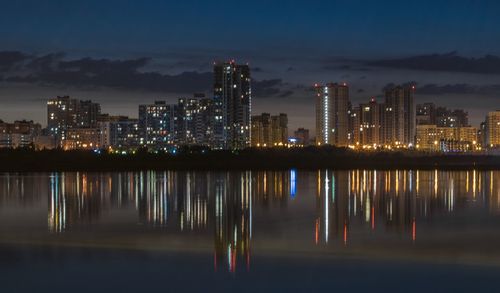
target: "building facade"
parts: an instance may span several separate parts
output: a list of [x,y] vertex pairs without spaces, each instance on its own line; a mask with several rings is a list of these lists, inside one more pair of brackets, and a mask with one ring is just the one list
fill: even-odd
[[178,109],[177,105],[170,105],[163,101],[155,101],[154,104],[140,105],[139,108],[139,118],[140,144],[151,149],[161,150],[165,150],[176,144],[176,133],[178,126],[177,113]]
[[272,116],[268,113],[263,113],[257,116],[252,116],[251,133],[251,147],[270,147],[283,146],[288,143],[288,118],[286,114],[282,113],[278,115]]
[[414,99],[415,85],[407,85],[403,86],[396,86],[385,89],[384,138],[386,145],[401,145],[410,147],[414,145],[415,141],[415,134],[416,112]]
[[41,135],[41,125],[32,121],[23,120],[21,121],[16,121],[12,123],[7,123],[0,120],[0,148],[16,148],[35,147],[34,143],[37,137]]
[[430,151],[455,152],[472,151],[479,149],[480,145],[478,142],[478,129],[474,127],[440,127],[436,125],[417,125],[416,132],[416,145],[419,150]]
[[348,133],[349,123],[349,116],[348,112],[349,108],[349,87],[345,84],[330,83],[325,86],[319,85],[315,85],[316,91],[316,141],[317,145],[326,145],[347,146],[349,143]]
[[500,146],[500,110],[496,110],[498,111],[493,111],[488,113],[486,118],[485,129],[485,137],[486,147],[491,148],[499,148]]
[[219,63],[214,63],[214,111],[213,134],[212,149],[242,149],[250,146],[251,140],[251,84],[250,69],[248,65],[239,65],[232,61],[231,62]]
[[97,128],[98,117],[100,116],[101,112],[100,104],[88,100],[84,101],[71,98],[68,96],[59,96],[48,100],[47,105],[47,128],[50,133],[55,136],[59,144],[62,145],[66,137],[67,130],[73,128]]

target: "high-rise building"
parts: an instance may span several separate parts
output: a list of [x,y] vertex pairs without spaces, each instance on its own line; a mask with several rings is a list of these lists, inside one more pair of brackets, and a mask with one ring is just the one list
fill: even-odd
[[85,101],[79,101],[77,104],[77,126],[80,128],[93,128],[97,127],[98,119],[101,113],[101,109],[100,104],[92,102],[90,99]]
[[69,96],[58,96],[58,97],[48,100],[47,105],[47,127],[51,134],[53,134],[60,141],[65,139],[65,131],[69,128],[76,127],[78,124],[78,116],[77,112],[78,106],[78,100],[70,98]]
[[398,86],[387,88],[385,91],[385,111],[384,128],[385,144],[398,144],[406,146],[410,146],[414,145],[415,137],[415,121],[416,123],[415,112],[414,95],[415,89],[415,85],[407,85],[403,86]]
[[180,145],[196,145],[209,146],[212,138],[213,114],[213,100],[205,98],[205,94],[195,94],[193,98],[187,98],[189,99],[182,98],[178,100],[177,109],[176,143]]
[[177,106],[177,116],[176,138],[176,142],[181,145],[192,145],[196,144],[196,113],[198,109],[199,103],[198,99],[192,98],[179,98]]
[[349,102],[349,87],[345,84],[330,83],[325,86],[315,85],[317,94],[316,101],[316,141],[318,145],[328,145],[347,146],[349,142],[348,138],[349,116],[348,118]]
[[198,105],[195,113],[194,120],[195,120],[194,137],[197,145],[210,146],[213,136],[213,122],[214,113],[213,100],[204,97],[206,96],[198,94],[194,97],[198,99]]
[[251,84],[250,69],[248,65],[239,65],[233,61],[224,63],[214,63],[214,108],[213,137],[212,148],[217,149],[242,149],[250,146],[251,138],[250,128],[251,124]]
[[286,114],[282,113],[276,116],[272,116],[268,113],[263,113],[257,116],[252,116],[251,133],[252,140],[251,141],[251,146],[256,147],[267,147],[280,146],[284,145],[288,143],[288,119]]
[[384,109],[383,105],[376,102],[375,98],[371,98],[369,102],[370,103],[360,104],[359,109],[359,140],[357,141],[361,145],[377,146],[378,145],[383,144],[383,117]]
[[423,104],[417,104],[416,109],[416,124],[419,125],[431,125],[436,124],[436,107],[434,103],[425,103]]
[[177,105],[170,105],[163,101],[155,101],[155,104],[143,105],[139,105],[139,124],[141,145],[144,145],[152,149],[162,149],[164,150],[176,144],[176,128],[178,124],[177,119]]
[[47,105],[47,123],[49,132],[56,137],[60,144],[66,139],[66,130],[73,128],[93,128],[97,127],[97,121],[100,114],[100,105],[89,100],[85,101],[70,98],[69,96],[60,96],[48,100]]
[[99,127],[100,145],[103,148],[107,148],[111,147],[113,149],[125,151],[138,149],[140,146],[140,135],[138,119],[132,119],[126,116],[115,116],[101,115],[98,123]]
[[496,148],[500,147],[500,110],[496,110],[498,111],[493,111],[488,113],[486,119],[486,147],[492,148]]
[[468,119],[468,112],[461,109],[450,110],[445,107],[438,107],[436,110],[436,118],[435,124],[439,127],[465,127],[469,126]]

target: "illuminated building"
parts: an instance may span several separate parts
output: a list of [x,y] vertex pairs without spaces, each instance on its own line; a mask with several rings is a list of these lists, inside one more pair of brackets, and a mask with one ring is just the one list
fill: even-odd
[[213,135],[213,130],[212,126],[214,114],[213,100],[211,99],[205,98],[205,95],[195,94],[195,97],[198,101],[197,107],[194,116],[195,123],[194,132],[193,136],[197,145],[210,146]]
[[325,86],[316,85],[316,143],[319,145],[325,145],[348,146],[348,123],[349,87],[345,84],[330,83]]
[[418,125],[416,129],[417,146],[419,150],[451,152],[471,151],[475,150],[479,147],[478,143],[477,128],[473,127],[439,127],[435,125]]
[[425,103],[423,104],[417,104],[416,109],[416,124],[419,125],[429,125],[436,124],[436,107],[434,103]]
[[99,126],[100,143],[99,143],[102,148],[110,148],[118,150],[131,150],[139,148],[140,144],[140,136],[138,119],[132,119],[126,116],[114,116],[102,115],[98,122]]
[[177,125],[177,105],[170,105],[163,101],[155,101],[155,104],[143,105],[139,105],[139,124],[141,145],[144,145],[151,149],[165,149],[175,144]]
[[354,107],[353,109],[352,104],[349,108],[349,113],[348,111],[349,119],[349,134],[348,132],[349,145],[359,145],[360,141],[360,108],[358,107]]
[[[383,143],[383,131],[382,127],[383,123],[383,105],[377,103],[375,98],[371,98],[369,103],[364,104],[360,104],[358,112],[359,118],[359,138],[358,142],[362,145],[366,145],[373,146],[379,145]],[[357,129],[353,130],[357,132]]]
[[16,148],[29,147],[34,143],[36,138],[41,134],[41,128],[40,124],[35,123],[32,121],[28,121],[24,120],[20,121],[16,121],[13,123],[7,123],[0,120],[0,148]]
[[97,121],[100,114],[100,105],[89,100],[85,101],[70,98],[69,96],[60,96],[48,100],[47,105],[47,127],[50,133],[56,137],[59,143],[63,143],[66,138],[66,130],[72,128],[93,128],[97,127]]
[[385,144],[389,145],[400,144],[406,146],[410,146],[414,145],[415,135],[415,108],[414,99],[415,85],[406,85],[404,86],[399,86],[391,87],[385,90],[385,97],[384,130]]
[[233,61],[224,63],[214,63],[214,109],[213,134],[212,149],[242,149],[250,146],[251,140],[251,120],[251,84],[250,69],[248,65],[239,65]]
[[469,126],[468,119],[468,113],[461,109],[450,110],[444,107],[438,107],[436,110],[436,125],[439,127],[464,127]]
[[288,119],[286,114],[282,113],[276,116],[272,116],[268,113],[263,113],[258,116],[252,116],[251,133],[251,147],[265,147],[282,146],[288,144]]
[[486,142],[486,146],[492,148],[496,148],[500,147],[500,110],[495,111],[487,113],[486,122],[485,132]]
[[67,130],[66,138],[63,143],[64,150],[93,150],[101,148],[100,141],[100,132],[98,128],[71,128]]
[[179,99],[177,107],[178,107],[177,114],[178,115],[176,132],[177,134],[176,140],[179,145],[200,145],[209,146],[212,135],[213,102],[213,100],[205,98],[205,94],[195,94],[194,98],[186,99]]

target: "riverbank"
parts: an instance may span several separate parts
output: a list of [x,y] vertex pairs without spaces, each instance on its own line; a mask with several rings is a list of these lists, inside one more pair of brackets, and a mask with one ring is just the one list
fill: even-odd
[[313,147],[297,149],[250,149],[237,152],[223,151],[211,151],[203,149],[194,149],[180,151],[175,154],[160,154],[141,152],[127,155],[100,153],[85,151],[66,151],[58,150],[42,151],[20,150],[0,150],[0,172],[62,171],[125,171],[148,170],[231,170],[254,169],[288,169],[292,168],[303,169],[354,169],[358,168],[371,169],[442,169],[455,170],[484,169],[488,170],[500,169],[500,156],[496,156],[484,154],[446,154],[426,153],[413,151],[389,152],[363,152],[340,148],[328,147],[318,148]]

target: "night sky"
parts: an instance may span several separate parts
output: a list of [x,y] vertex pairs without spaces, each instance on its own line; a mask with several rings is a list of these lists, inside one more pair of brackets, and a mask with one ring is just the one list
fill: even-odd
[[304,125],[314,131],[314,96],[310,86],[316,82],[347,82],[351,87],[351,100],[355,103],[363,102],[374,96],[380,96],[384,87],[391,83],[417,82],[417,103],[431,101],[441,105],[469,110],[472,125],[477,126],[488,110],[500,109],[500,32],[499,1],[254,1],[87,1],[10,1],[0,5],[0,118],[7,121],[25,118],[46,124],[45,100],[56,95],[70,95],[76,98],[94,100],[101,103],[103,112],[137,117],[137,105],[160,99],[175,102],[177,98],[190,96],[195,92],[211,92],[211,67],[213,61],[234,59],[238,62],[251,64],[254,83],[253,112],[288,113],[291,129]]

